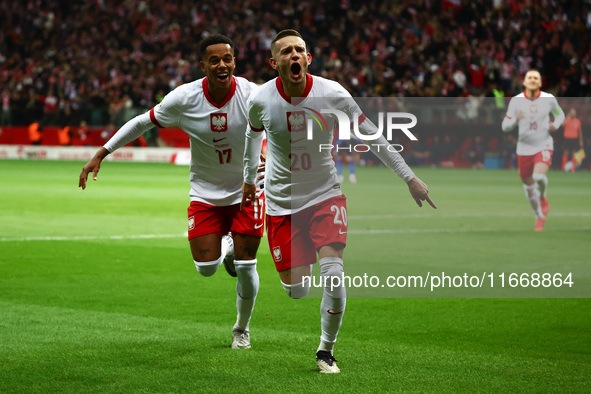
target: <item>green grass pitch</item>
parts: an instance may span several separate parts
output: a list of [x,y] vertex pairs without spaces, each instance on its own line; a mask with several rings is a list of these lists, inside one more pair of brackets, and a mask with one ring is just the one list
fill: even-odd
[[401,292],[394,297],[378,292],[351,294],[335,353],[343,373],[326,377],[315,372],[314,356],[319,337],[319,299],[290,300],[283,292],[265,241],[258,254],[261,286],[251,325],[252,349],[247,351],[230,350],[231,329],[235,319],[235,281],[222,270],[209,279],[197,275],[184,234],[188,201],[188,168],[161,164],[104,163],[99,178],[84,191],[77,188],[81,162],[0,161],[0,392],[15,393],[76,392],[380,392],[384,391],[461,392],[591,392],[591,304],[590,300],[591,173],[549,173],[551,210],[544,233],[533,233],[534,221],[516,171],[417,169],[417,174],[427,183],[439,210],[417,207],[403,182],[383,168],[359,168],[357,185],[344,184],[349,210],[349,244],[345,253],[346,272],[383,274],[454,272],[576,272],[573,289],[565,289],[568,298],[553,298],[552,289],[539,289],[529,298],[511,298],[528,294],[499,289],[458,289],[449,293]]

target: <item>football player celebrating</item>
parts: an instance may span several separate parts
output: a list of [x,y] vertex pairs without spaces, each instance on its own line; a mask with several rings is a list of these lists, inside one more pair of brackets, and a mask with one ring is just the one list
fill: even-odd
[[[550,209],[547,196],[547,189],[548,183],[547,172],[552,163],[553,145],[553,139],[550,133],[556,131],[565,120],[565,114],[552,94],[541,91],[542,79],[539,71],[531,69],[525,75],[523,83],[525,90],[510,100],[507,112],[502,124],[502,131],[508,132],[518,125],[518,141],[516,151],[518,158],[518,169],[524,186],[526,197],[530,203],[536,217],[534,231],[543,231],[547,215]],[[555,118],[550,120],[550,113]]]
[[[346,201],[341,189],[332,155],[331,149],[319,149],[318,140],[305,139],[305,114],[301,108],[312,103],[314,98],[326,98],[328,104],[339,110],[353,112],[355,103],[348,92],[339,83],[306,73],[312,58],[301,35],[296,30],[284,30],[276,35],[271,45],[271,66],[278,71],[279,77],[261,86],[251,94],[247,104],[249,120],[244,163],[243,203],[256,198],[255,181],[263,129],[267,138],[267,158],[265,174],[265,195],[267,207],[267,232],[270,249],[285,291],[293,299],[307,296],[312,264],[316,263],[318,254],[321,275],[326,281],[320,307],[321,321],[321,336],[315,359],[321,373],[340,373],[333,355],[333,349],[345,310],[346,298],[344,285],[333,287],[330,278],[343,277],[343,254],[347,234]],[[381,160],[407,182],[412,196],[420,207],[424,200],[436,208],[428,195],[427,186],[417,178],[398,153],[382,149],[377,154]],[[378,130],[368,119],[360,121],[360,129],[367,134],[375,134]],[[332,142],[332,130],[317,134],[324,144]],[[385,137],[372,142],[389,145]]]
[[232,349],[250,349],[249,324],[259,286],[256,255],[263,231],[263,199],[259,196],[255,197],[259,205],[249,204],[244,210],[240,210],[242,178],[243,170],[242,155],[245,145],[245,130],[247,125],[246,100],[256,85],[243,78],[233,76],[235,68],[234,45],[229,38],[216,34],[205,39],[200,43],[201,67],[206,77],[178,87],[168,94],[157,106],[127,122],[96,154],[84,167],[79,179],[79,186],[85,190],[89,172],[96,181],[102,160],[109,154],[140,136],[152,127],[177,127],[189,134],[191,149],[190,184],[190,205],[188,209],[188,236],[192,254],[197,271],[202,275],[208,277],[214,274],[223,262],[230,275],[237,276],[236,293],[237,318],[232,335]]

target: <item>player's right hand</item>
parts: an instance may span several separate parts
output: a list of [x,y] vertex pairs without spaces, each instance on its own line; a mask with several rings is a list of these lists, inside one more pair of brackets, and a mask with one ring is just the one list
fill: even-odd
[[79,186],[84,190],[86,187],[88,175],[91,171],[93,174],[93,180],[97,180],[98,173],[100,169],[101,163],[104,158],[109,152],[105,148],[101,148],[95,155],[83,168],[81,173],[79,177]]
[[256,185],[252,184],[243,183],[242,190],[242,200],[240,206],[240,210],[243,210],[245,206],[248,201],[253,201],[254,205],[255,204],[257,203],[256,190]]
[[100,161],[97,163],[94,157],[84,166],[81,173],[79,177],[79,186],[84,190],[86,187],[88,175],[92,170],[93,176],[93,180],[97,181],[97,176],[100,169]]

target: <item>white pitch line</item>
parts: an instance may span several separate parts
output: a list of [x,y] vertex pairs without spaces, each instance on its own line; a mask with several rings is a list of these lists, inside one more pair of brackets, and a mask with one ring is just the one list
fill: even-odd
[[98,240],[113,240],[136,239],[147,239],[170,238],[186,237],[186,234],[146,234],[142,235],[131,235],[91,236],[56,236],[34,237],[6,238],[0,238],[0,242],[11,242],[34,241],[75,241]]
[[[445,228],[440,229],[404,229],[360,230],[352,230],[348,231],[348,234],[358,235],[379,234],[392,234],[415,233],[455,233],[478,232],[501,232],[505,233],[514,232],[531,232],[531,228],[509,229],[473,228],[455,229]],[[552,228],[550,229],[546,228],[545,231],[586,231],[591,230],[591,227],[566,227],[562,228]]]
[[[396,215],[398,214],[380,215],[353,215],[348,217],[349,220],[362,220],[385,219],[419,218],[435,218],[439,217],[446,218],[494,217],[530,217],[533,215],[528,211],[527,212],[511,213],[512,212],[500,213],[445,213],[441,214],[437,212],[421,214],[404,214]],[[591,217],[591,212],[565,212],[561,213],[551,213],[550,216],[555,217]]]
[[[11,238],[0,238],[0,242],[14,242],[37,241],[76,241],[99,240],[116,240],[139,239],[179,238],[185,238],[188,234],[144,234],[142,235],[122,235],[100,236],[73,236],[69,237],[65,236],[29,237]],[[529,232],[532,230],[528,228],[515,229],[473,228],[451,229],[453,228],[426,229],[385,229],[363,230],[350,230],[348,233],[352,235],[390,234],[427,233],[455,233],[478,232],[503,232],[507,233],[514,232]],[[591,230],[591,227],[565,227],[561,228],[547,228],[546,231],[586,231]]]

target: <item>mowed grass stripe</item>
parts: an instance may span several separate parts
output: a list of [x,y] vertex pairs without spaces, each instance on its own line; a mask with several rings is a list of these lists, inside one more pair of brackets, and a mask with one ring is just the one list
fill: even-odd
[[[0,245],[0,369],[0,392],[320,392],[376,392],[393,391],[462,392],[485,391],[588,392],[591,373],[591,303],[589,299],[350,299],[335,353],[343,372],[340,376],[322,376],[315,372],[314,357],[319,335],[319,299],[289,300],[281,286],[265,242],[259,250],[260,291],[252,322],[253,352],[233,352],[229,347],[231,325],[235,320],[235,281],[221,269],[213,278],[201,278],[195,271],[185,238],[155,239],[102,239],[67,242],[5,242]],[[516,171],[490,171],[415,169],[428,185],[439,210],[416,206],[403,182],[384,168],[359,168],[357,185],[344,184],[351,221],[351,238],[344,255],[347,272],[381,269],[384,273],[432,271],[447,269],[493,271],[506,266],[513,272],[526,272],[538,266],[548,271],[564,271],[573,267],[588,267],[589,210],[588,197],[591,193],[591,173],[549,174],[551,211],[544,234],[533,233],[533,218]],[[0,215],[7,219],[0,224],[0,237],[11,238],[42,236],[109,236],[143,234],[180,234],[185,231],[188,200],[188,168],[157,164],[104,163],[98,180],[85,191],[77,189],[77,178],[83,163],[0,161]],[[496,229],[492,232],[468,231],[451,233],[405,234],[405,229],[479,229]],[[397,230],[395,234],[372,234],[366,230]],[[580,229],[575,231],[554,231],[567,228]]]
[[[121,235],[99,236],[57,236],[35,237],[0,238],[0,242],[64,241],[113,240],[148,239],[184,238],[188,236],[185,234],[140,234],[136,235]],[[408,228],[404,229],[349,230],[349,234],[363,235],[378,234],[393,234],[416,233],[452,233],[475,232],[502,232],[506,233],[515,232],[531,232],[531,229],[522,228],[518,229],[512,228],[465,228],[461,229],[455,228],[412,229]],[[562,228],[558,227],[550,228],[546,230],[551,232],[556,231],[570,231],[575,232],[591,230],[591,226],[586,227],[566,227]],[[266,238],[266,233],[262,236]]]
[[[2,357],[6,362],[0,369],[3,378],[0,387],[7,391],[16,388],[40,392],[45,390],[84,391],[209,391],[228,390],[238,392],[245,389],[268,391],[306,386],[302,382],[321,383],[313,370],[313,359],[305,349],[315,342],[315,335],[304,334],[299,330],[288,331],[264,327],[257,328],[251,351],[230,350],[228,326],[209,323],[64,308],[14,304],[1,302],[0,309],[4,317],[0,331],[12,338],[11,342],[1,348]],[[492,335],[496,325],[487,328],[480,325],[490,319],[479,317],[471,327],[452,326],[456,334],[465,333],[464,341],[438,342],[428,328],[433,319],[423,318],[427,330],[420,335],[429,338],[411,342],[407,332],[397,339],[397,329],[391,331],[392,339],[386,343],[373,337],[349,336],[340,342],[342,363],[348,367],[339,378],[322,382],[328,388],[337,389],[345,383],[347,388],[368,389],[423,390],[441,385],[441,391],[467,390],[484,383],[489,389],[510,390],[543,387],[549,390],[565,390],[588,387],[586,375],[590,368],[574,360],[562,360],[549,354],[540,356],[526,352],[530,340],[517,341],[514,336],[519,328],[509,321],[496,335],[507,342],[508,351],[491,350],[473,341],[475,332],[485,330]],[[388,366],[369,372],[366,365],[374,365],[376,358],[388,361]],[[468,314],[476,308],[460,300],[458,310]],[[528,302],[533,312],[540,313],[540,306],[549,307],[543,301],[536,304]],[[460,370],[466,373],[446,382],[445,377]],[[574,345],[566,340],[561,346],[566,349]],[[547,345],[551,351],[557,345],[550,341]],[[22,384],[30,377],[37,377],[33,382]],[[442,313],[434,308],[434,318]],[[362,353],[357,349],[372,349]],[[375,334],[385,329],[380,326]]]

